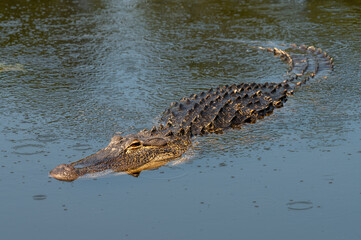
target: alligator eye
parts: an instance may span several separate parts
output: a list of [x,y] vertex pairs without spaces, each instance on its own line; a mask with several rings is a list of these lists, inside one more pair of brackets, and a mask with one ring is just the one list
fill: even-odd
[[129,148],[136,149],[134,148],[139,148],[142,144],[139,140],[136,140],[132,142],[128,147]]

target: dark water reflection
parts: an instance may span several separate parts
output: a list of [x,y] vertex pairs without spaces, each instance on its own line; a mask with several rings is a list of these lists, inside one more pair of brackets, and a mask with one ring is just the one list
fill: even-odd
[[[361,6],[358,1],[136,1],[99,0],[61,1],[20,1],[1,0],[0,5],[0,69],[7,67],[10,71],[0,71],[0,197],[0,239],[36,239],[100,239],[213,239],[228,238],[263,239],[361,239],[359,203],[361,199],[360,177],[361,159],[360,68]],[[171,102],[215,86],[240,82],[253,82],[280,81],[287,67],[266,53],[258,52],[251,47],[293,42],[321,47],[335,57],[335,72],[325,80],[316,81],[295,94],[279,112],[255,124],[226,134],[197,139],[195,147],[183,159],[186,163],[178,164],[174,163],[156,170],[146,172],[136,179],[126,175],[105,177],[68,183],[57,182],[47,177],[49,170],[61,163],[77,160],[104,146],[116,131],[127,133],[151,127],[161,113]]]

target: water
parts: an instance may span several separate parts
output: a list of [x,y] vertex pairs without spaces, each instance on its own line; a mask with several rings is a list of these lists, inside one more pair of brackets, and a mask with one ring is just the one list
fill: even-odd
[[[220,1],[121,1],[102,0],[82,1],[19,1],[1,0],[0,5],[0,70],[0,86],[0,238],[5,239],[203,239],[360,239],[361,163],[361,91],[361,50],[359,42],[361,38],[361,5],[356,1]],[[194,148],[182,159],[153,171],[142,172],[138,179],[127,175],[104,176],[67,183],[48,178],[48,172],[56,165],[80,159],[105,146],[115,132],[131,133],[151,126],[172,101],[220,85],[242,82],[280,81],[287,68],[277,59],[251,47],[289,43],[315,45],[329,52],[335,59],[335,71],[325,80],[320,79],[301,89],[282,108],[263,120],[239,130],[197,139]]]

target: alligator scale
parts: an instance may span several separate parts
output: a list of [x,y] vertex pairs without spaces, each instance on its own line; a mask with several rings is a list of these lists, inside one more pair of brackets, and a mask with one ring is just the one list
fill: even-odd
[[73,163],[59,165],[50,172],[50,176],[62,181],[72,181],[84,175],[107,171],[120,172],[125,172],[137,177],[141,171],[159,167],[174,159],[179,157],[189,149],[193,137],[206,135],[212,133],[222,133],[228,129],[239,128],[246,123],[253,123],[271,114],[275,108],[281,108],[286,101],[288,96],[293,94],[294,90],[314,78],[326,72],[333,70],[333,59],[325,52],[312,46],[308,47],[304,45],[298,46],[292,44],[278,48],[258,48],[271,52],[288,64],[289,68],[286,80],[280,83],[246,83],[227,85],[210,90],[173,103],[170,108],[165,111],[160,119],[161,123],[150,130],[146,130],[124,136],[116,135],[112,138],[108,146],[94,154]]

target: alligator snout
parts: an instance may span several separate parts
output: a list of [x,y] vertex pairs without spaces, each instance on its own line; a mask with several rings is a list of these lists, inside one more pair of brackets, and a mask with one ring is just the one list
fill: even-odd
[[50,176],[56,179],[64,181],[72,181],[76,180],[79,176],[79,175],[77,172],[76,167],[75,169],[72,165],[66,164],[62,164],[58,166],[51,171],[50,172]]

